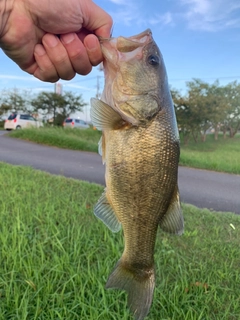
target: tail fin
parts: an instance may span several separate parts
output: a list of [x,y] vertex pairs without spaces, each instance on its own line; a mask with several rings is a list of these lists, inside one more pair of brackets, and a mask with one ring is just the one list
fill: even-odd
[[117,289],[124,290],[128,293],[128,306],[133,314],[136,320],[143,320],[147,315],[151,306],[155,284],[155,277],[154,268],[148,269],[126,268],[122,262],[122,259],[120,259],[117,264],[114,270],[107,281],[106,288],[113,288]]

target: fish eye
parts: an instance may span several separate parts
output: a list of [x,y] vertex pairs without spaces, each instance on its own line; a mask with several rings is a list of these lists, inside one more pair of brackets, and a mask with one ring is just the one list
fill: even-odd
[[159,57],[156,55],[151,54],[151,55],[148,56],[147,60],[149,64],[155,66],[159,65]]

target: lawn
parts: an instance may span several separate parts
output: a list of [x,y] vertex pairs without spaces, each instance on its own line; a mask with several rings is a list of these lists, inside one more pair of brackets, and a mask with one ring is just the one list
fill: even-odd
[[19,138],[31,141],[42,144],[47,144],[47,145],[76,150],[81,150],[88,151],[97,152],[98,148],[98,142],[101,136],[101,132],[91,128],[82,130],[80,129],[65,128],[59,127],[47,127],[43,128],[31,128],[20,130],[15,130],[10,132],[11,137]]
[[[234,138],[229,138],[225,139],[220,135],[218,141],[214,141],[213,135],[208,135],[206,143],[200,142],[198,143],[190,142],[188,146],[184,146],[181,142],[181,148],[180,165],[223,172],[226,172],[236,174],[240,174],[240,134]],[[85,130],[56,128],[51,128],[29,129],[11,131],[10,136],[17,138],[20,138],[36,142],[68,149],[81,150],[97,152],[98,148],[97,144],[101,136],[101,132],[91,129]]]
[[[112,290],[105,290],[104,286],[109,274],[123,251],[123,233],[113,234],[99,221],[92,215],[93,207],[103,190],[100,186],[58,176],[54,176],[26,167],[16,166],[0,163],[0,243],[0,320],[80,320],[128,320],[133,319],[126,308],[126,293]],[[146,320],[239,320],[240,310],[240,275],[239,271],[240,259],[240,217],[229,213],[217,213],[199,209],[188,205],[183,205],[185,220],[185,233],[182,237],[171,236],[160,231],[157,237],[155,257],[157,283],[152,307]]]
[[220,171],[237,174],[240,174],[240,135],[236,136],[232,138],[227,137],[225,140],[221,134],[216,142],[213,135],[207,135],[207,141],[203,143],[203,142],[196,143],[192,141],[188,146],[181,145],[181,152],[180,165],[211,170]]

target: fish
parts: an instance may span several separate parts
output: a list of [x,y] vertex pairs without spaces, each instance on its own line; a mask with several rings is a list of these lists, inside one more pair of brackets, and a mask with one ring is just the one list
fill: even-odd
[[136,320],[143,320],[149,312],[152,303],[155,285],[155,277],[154,254],[158,227],[168,233],[182,235],[184,228],[184,221],[181,207],[178,184],[178,166],[180,151],[179,134],[172,99],[169,88],[166,70],[161,52],[153,38],[151,30],[147,29],[139,34],[131,37],[119,36],[100,40],[104,60],[103,65],[105,81],[104,88],[100,99],[92,98],[90,112],[92,123],[97,129],[102,131],[102,137],[99,142],[99,152],[105,165],[105,178],[106,188],[94,208],[94,214],[113,232],[118,232],[122,227],[124,239],[124,250],[121,257],[107,280],[106,288],[125,290],[128,295],[128,306]]

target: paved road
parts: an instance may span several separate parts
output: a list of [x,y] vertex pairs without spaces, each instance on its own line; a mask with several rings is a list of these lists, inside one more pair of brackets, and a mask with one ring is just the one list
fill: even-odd
[[[20,165],[26,165],[55,174],[59,174],[65,176],[97,183],[104,185],[104,167],[101,161],[101,157],[93,153],[60,149],[36,144],[11,138],[5,135],[0,130],[0,160],[8,163]],[[183,167],[179,167],[179,185],[182,202],[193,204],[201,208],[207,208],[219,211],[231,211],[240,214],[240,175],[233,175]]]

